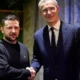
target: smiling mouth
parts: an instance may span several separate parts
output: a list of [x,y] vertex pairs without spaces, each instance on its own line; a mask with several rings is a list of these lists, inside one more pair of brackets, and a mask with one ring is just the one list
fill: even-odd
[[47,16],[47,18],[51,18],[50,19],[55,17],[53,16],[55,15],[51,16]]
[[9,35],[14,38],[17,36],[13,34],[14,35]]
[[54,18],[52,17],[47,17],[47,19],[51,19],[50,20]]

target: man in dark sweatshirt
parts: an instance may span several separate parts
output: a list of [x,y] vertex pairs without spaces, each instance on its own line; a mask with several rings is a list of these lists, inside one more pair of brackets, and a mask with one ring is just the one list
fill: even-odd
[[0,80],[28,80],[28,78],[32,77],[36,74],[32,74],[35,72],[32,70],[26,68],[29,67],[29,55],[28,50],[25,45],[18,41],[17,39],[19,35],[20,27],[19,22],[20,22],[17,16],[13,15],[9,15],[5,17],[2,21],[2,25],[1,30],[3,34],[3,39],[0,40]]

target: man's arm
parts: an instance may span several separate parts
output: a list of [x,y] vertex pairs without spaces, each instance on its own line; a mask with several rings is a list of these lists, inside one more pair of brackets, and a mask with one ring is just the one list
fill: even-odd
[[[7,79],[7,78],[10,78],[10,79],[26,79],[27,77],[31,76],[30,71],[27,69],[22,68],[22,69],[17,69],[13,67],[8,64],[8,57],[7,57],[7,52],[5,48],[3,48],[3,46],[1,46],[1,48],[0,48],[0,78],[4,78]],[[3,48],[3,49],[2,48]],[[4,49],[4,50],[3,50]]]

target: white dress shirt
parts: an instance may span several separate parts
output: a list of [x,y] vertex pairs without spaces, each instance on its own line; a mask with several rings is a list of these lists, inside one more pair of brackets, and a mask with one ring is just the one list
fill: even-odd
[[[55,42],[57,46],[57,44],[59,34],[60,24],[60,20],[58,20],[58,22],[53,26],[54,28]],[[50,44],[51,42],[51,34],[52,36],[51,31],[50,29],[52,27],[48,25],[49,34]]]

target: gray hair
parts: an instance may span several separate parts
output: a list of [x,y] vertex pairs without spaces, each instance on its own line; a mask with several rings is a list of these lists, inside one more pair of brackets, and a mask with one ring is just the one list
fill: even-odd
[[[49,0],[40,0],[38,4],[39,9],[41,9],[43,3],[44,3]],[[51,0],[56,4],[54,5],[58,5],[58,2],[55,0]]]

